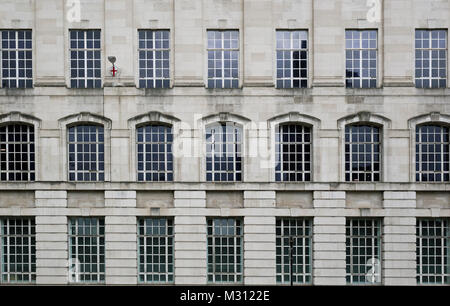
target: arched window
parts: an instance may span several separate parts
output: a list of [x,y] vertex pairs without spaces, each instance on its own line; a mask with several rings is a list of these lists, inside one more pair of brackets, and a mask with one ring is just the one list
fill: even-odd
[[75,114],[69,115],[58,120],[61,132],[62,156],[62,164],[61,169],[63,169],[62,177],[66,177],[70,181],[110,181],[110,152],[111,130],[111,120],[99,115],[87,112],[82,112]]
[[18,123],[10,123],[0,126],[0,181],[34,181],[36,173],[35,170],[35,130],[33,125]]
[[385,160],[387,144],[385,140],[389,138],[389,132],[391,128],[391,120],[383,116],[366,111],[362,111],[342,118],[338,120],[338,127],[340,131],[342,140],[340,149],[341,161],[341,181],[352,182],[376,182],[384,180],[390,180],[387,176]]
[[423,124],[425,125],[416,126],[416,143],[415,147],[416,163],[416,182],[449,182],[449,151],[450,147],[449,136],[449,127],[437,124]]
[[408,124],[410,129],[411,140],[410,161],[416,161],[411,163],[410,174],[410,181],[423,182],[450,182],[449,167],[449,146],[450,115],[444,114],[437,112],[431,112],[431,113],[419,115],[408,120]]
[[371,182],[376,181],[380,181],[381,165],[381,142],[380,137],[381,129],[375,126],[359,124],[345,126],[345,181],[367,181]]
[[302,181],[312,181],[320,177],[320,167],[314,167],[314,165],[320,165],[320,161],[317,159],[319,155],[313,153],[314,147],[318,146],[317,142],[319,138],[316,132],[320,130],[321,123],[319,119],[308,115],[297,112],[292,112],[281,114],[268,119],[268,126],[270,133],[270,143],[269,147],[270,153],[270,176],[272,181],[282,182],[293,181],[301,182]]
[[285,123],[277,126],[275,133],[275,181],[311,181],[311,157],[312,135],[311,127],[294,123]]
[[137,177],[138,181],[173,181],[173,158],[172,154],[173,136],[172,127],[160,124],[148,124],[136,128],[136,136],[137,168]]
[[217,122],[206,127],[206,181],[242,181],[242,130],[241,126],[233,122]]
[[67,128],[68,162],[68,167],[69,181],[105,181],[105,142],[104,129],[102,125],[90,124],[80,124],[78,125],[70,126]]

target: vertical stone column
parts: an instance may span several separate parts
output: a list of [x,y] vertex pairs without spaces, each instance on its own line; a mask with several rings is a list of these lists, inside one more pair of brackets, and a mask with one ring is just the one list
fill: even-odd
[[67,216],[60,210],[64,210],[67,206],[67,191],[51,191],[53,190],[43,191],[37,190],[35,193],[36,215],[35,219],[36,229],[36,284],[67,284],[68,280],[68,263]]
[[340,87],[344,86],[344,80],[343,75],[345,60],[344,51],[344,47],[345,42],[343,25],[344,21],[342,17],[343,9],[343,2],[332,0],[321,0],[319,1],[313,1],[313,30],[314,36],[312,46],[314,51],[313,55],[313,86],[335,86]]
[[243,2],[244,7],[243,11],[244,25],[241,46],[245,46],[241,52],[242,63],[246,62],[243,68],[244,86],[273,86],[272,69],[273,69],[272,60],[273,53],[272,48],[273,43],[272,12],[272,1],[262,0],[247,0]]
[[173,46],[174,54],[178,54],[174,58],[174,86],[204,86],[203,76],[204,62],[204,40],[205,30],[203,27],[203,14],[202,10],[203,2],[199,0],[178,0],[173,2],[174,18],[174,35],[173,39],[177,42]]
[[[407,86],[414,86],[414,67],[412,63],[414,63],[414,28],[428,28],[427,18],[420,18],[420,20],[415,21],[413,17],[414,15],[414,9],[417,4],[412,1],[383,1],[383,3],[379,2],[382,7],[383,37],[379,37],[380,45],[380,50],[385,57],[382,66],[384,77],[382,82],[384,87]],[[416,22],[420,22],[418,25]]]
[[34,36],[33,47],[34,55],[33,62],[35,66],[33,73],[35,80],[34,86],[65,86],[64,60],[64,28],[65,10],[64,8],[66,1],[50,0],[42,0],[40,1],[35,1],[35,23],[32,35]]
[[204,207],[206,207],[206,191],[174,191],[174,205],[177,211],[174,221],[175,261],[175,284],[180,285],[204,285],[207,281],[207,257],[206,224]]
[[383,232],[382,267],[384,267],[382,274],[385,285],[416,285],[416,220],[415,216],[416,204],[416,192],[395,192],[385,191],[384,196],[383,207],[385,211],[385,215],[383,227]]
[[316,212],[314,220],[313,237],[313,283],[316,285],[345,285],[346,264],[345,259],[346,255],[345,234],[345,225],[346,221],[344,209],[346,196],[345,192],[337,191],[315,191],[313,195],[313,205]]
[[[134,52],[135,52],[134,48],[137,44],[135,38],[137,34],[132,26],[133,22],[133,1],[109,0],[104,1],[104,23],[105,21],[104,28],[105,46],[103,47],[105,51],[105,61],[106,65],[105,84],[119,82],[126,86],[135,86],[134,78],[135,78],[133,67],[135,67],[133,60],[135,59]],[[116,56],[117,61],[116,64],[119,68],[119,72],[118,77],[113,78],[109,70],[111,69],[112,65],[107,59],[108,56]]]
[[105,250],[106,254],[105,259],[106,284],[137,284],[137,221],[134,212],[130,213],[130,209],[136,208],[136,191],[105,191],[105,207],[107,212],[105,218]]
[[276,285],[276,280],[275,276],[276,272],[276,234],[275,229],[276,223],[276,219],[270,208],[274,208],[276,201],[276,191],[244,191],[244,207],[249,208],[244,220],[244,285]]

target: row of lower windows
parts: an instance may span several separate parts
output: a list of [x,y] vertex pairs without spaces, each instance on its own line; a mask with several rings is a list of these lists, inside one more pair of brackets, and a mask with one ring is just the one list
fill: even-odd
[[[105,181],[105,138],[103,125],[77,125],[67,128],[68,174],[69,181]],[[312,165],[312,127],[290,123],[277,125],[275,136],[275,181],[311,181]],[[242,181],[242,152],[243,140],[241,127],[233,123],[221,123],[206,127],[206,181]],[[137,126],[136,133],[136,168],[138,181],[173,181],[173,132],[171,126],[155,125]],[[363,181],[376,182],[381,180],[382,166],[382,154],[381,129],[375,126],[361,125],[347,125],[345,129],[345,181]],[[35,181],[35,138],[34,129],[32,125],[11,124],[0,126],[0,181]],[[449,182],[449,148],[449,127],[436,125],[421,125],[416,128],[416,182]]]
[[[312,262],[313,220],[309,218],[276,218],[276,281],[280,284],[312,284]],[[207,218],[207,279],[209,283],[243,283],[243,263],[244,239],[243,222],[241,218]],[[158,217],[160,218],[139,218],[137,231],[138,271],[138,281],[144,283],[174,283],[174,227],[172,218]],[[70,282],[105,282],[105,224],[103,218],[85,217],[68,218],[69,269],[68,273]],[[381,263],[382,219],[364,218],[346,218],[346,280],[348,284],[381,284]],[[34,282],[36,278],[36,270],[35,223],[33,218],[0,218],[0,264],[1,282]],[[417,284],[450,284],[450,236],[449,219],[417,219],[416,230]]]
[[[239,30],[207,30],[207,88],[239,88]],[[347,88],[377,88],[378,51],[377,30],[345,30],[346,62],[345,80]],[[276,88],[306,88],[308,80],[308,30],[276,30]],[[417,88],[445,88],[447,84],[447,30],[415,30],[415,84]],[[170,30],[138,30],[138,67],[140,88],[170,88]],[[101,67],[101,30],[70,30],[70,88],[102,88]],[[1,87],[14,88],[32,88],[32,43],[31,30],[1,30]]]

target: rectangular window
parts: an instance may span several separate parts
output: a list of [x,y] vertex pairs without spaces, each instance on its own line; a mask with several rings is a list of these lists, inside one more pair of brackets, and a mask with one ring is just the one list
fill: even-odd
[[207,36],[208,44],[207,48],[208,58],[208,88],[238,88],[239,84],[239,30],[207,30]]
[[145,125],[137,128],[137,171],[138,181],[173,181],[173,160],[172,151],[173,137],[172,128],[168,126],[158,125]]
[[445,88],[447,79],[447,30],[416,30],[415,35],[415,83],[417,88]]
[[139,282],[161,283],[170,283],[174,281],[174,244],[173,221],[172,219],[164,218],[143,218],[138,220],[138,248]]
[[380,130],[378,127],[358,125],[349,125],[345,127],[345,181],[380,181],[381,165],[380,157],[381,151],[380,134]]
[[69,274],[71,282],[104,282],[105,278],[105,227],[103,218],[87,217],[77,217],[75,218],[69,218]]
[[425,125],[416,127],[416,182],[448,182],[450,178],[449,164],[450,166],[449,155],[450,146],[449,137],[449,128],[444,126],[434,125]]
[[278,30],[276,32],[277,41],[276,46],[276,63],[277,79],[276,84],[277,88],[307,88],[307,74],[308,32],[303,30],[304,31],[294,30],[296,31]]
[[450,284],[450,234],[449,219],[418,219],[417,222],[416,235],[417,243],[416,247],[417,263],[417,284]]
[[206,181],[241,181],[242,177],[242,150],[242,129],[232,122],[215,124],[206,128]]
[[1,274],[0,283],[20,283],[35,282],[36,278],[36,252],[35,229],[35,223],[34,218],[20,218],[10,217],[6,218],[2,217],[0,220],[0,270]]
[[35,150],[34,127],[30,125],[18,124],[7,124],[9,125],[0,126],[0,181],[35,181]]
[[348,284],[381,284],[381,220],[375,219],[356,219],[347,219],[346,224],[346,280]]
[[275,179],[277,181],[311,181],[311,128],[309,127],[297,124],[282,124],[277,127],[276,132],[276,144],[275,148],[276,152]]
[[0,30],[1,46],[1,50],[0,54],[1,62],[1,87],[6,88],[32,88],[33,84],[32,69],[32,30]]
[[243,279],[243,237],[242,222],[240,219],[230,218],[212,218],[207,220],[207,251],[208,257],[207,272],[208,282],[215,283],[240,283]]
[[71,82],[70,84],[71,88],[102,88],[101,73],[101,41],[100,30],[70,30],[70,72]]
[[104,130],[103,126],[91,125],[79,125],[70,127],[67,129],[68,133],[68,172],[70,181],[104,181]]
[[292,274],[292,284],[309,284],[312,280],[312,260],[311,256],[312,232],[312,224],[311,220],[302,218],[285,218],[283,219],[277,219],[276,224],[276,279],[278,283],[290,284]]
[[139,88],[170,88],[170,74],[169,65],[170,61],[169,57],[170,49],[170,34],[169,30],[138,30],[139,42],[139,47],[138,51],[139,57]]
[[346,30],[346,88],[376,88],[377,84],[377,30]]

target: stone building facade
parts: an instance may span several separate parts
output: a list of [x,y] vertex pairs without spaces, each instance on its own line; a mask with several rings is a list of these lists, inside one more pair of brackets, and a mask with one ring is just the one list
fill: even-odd
[[[416,178],[416,134],[420,125],[440,126],[444,138],[450,125],[450,84],[448,80],[449,62],[444,60],[445,84],[436,88],[417,88],[417,31],[438,30],[445,34],[443,50],[447,59],[450,0],[398,0],[394,1],[328,0],[0,0],[0,31],[32,30],[32,88],[12,88],[3,82],[0,91],[0,127],[18,123],[33,127],[35,138],[35,177],[24,181],[6,178],[0,182],[0,218],[3,229],[0,255],[12,255],[9,223],[24,217],[33,219],[35,254],[24,260],[35,268],[28,278],[38,284],[67,284],[81,279],[75,277],[71,237],[80,233],[72,230],[79,220],[103,220],[93,226],[104,227],[103,253],[94,260],[103,274],[98,280],[108,285],[147,283],[141,279],[143,268],[152,281],[152,271],[142,267],[150,262],[161,264],[163,260],[148,257],[144,264],[139,237],[141,220],[170,220],[174,248],[165,248],[165,267],[172,271],[157,271],[168,277],[157,280],[177,284],[212,284],[223,281],[252,285],[290,284],[290,260],[295,257],[297,283],[320,285],[370,284],[403,285],[450,282],[449,220],[450,216],[450,187],[448,179],[448,139],[442,141],[442,170],[442,177],[431,182]],[[232,122],[241,127],[242,153],[241,178],[230,181],[207,180],[206,128],[216,122]],[[173,181],[139,181],[137,128],[149,123],[161,123],[172,128],[173,136]],[[296,181],[276,180],[276,134],[283,123],[298,123],[308,127],[311,135],[310,180]],[[70,178],[70,128],[81,124],[102,127],[104,141],[103,178],[88,182]],[[379,136],[379,179],[346,179],[346,126],[376,126]],[[238,35],[238,88],[211,88],[208,84],[208,31],[234,30]],[[307,88],[280,88],[277,84],[277,31],[303,30],[307,38]],[[374,30],[376,34],[376,86],[371,88],[352,88],[346,85],[346,34],[350,31]],[[169,30],[169,88],[141,88],[139,30]],[[71,30],[94,30],[100,31],[100,88],[77,88],[71,82]],[[239,231],[231,239],[242,247],[231,250],[234,259],[215,259],[214,249],[226,248],[222,241],[211,248],[210,235],[219,220],[239,220]],[[433,263],[422,262],[422,227],[436,229],[434,242],[447,243],[447,247],[425,248],[439,258]],[[308,238],[296,238],[286,244],[283,223],[308,220]],[[22,280],[9,256],[4,256],[1,284]],[[112,77],[109,56],[115,56],[118,74]],[[363,277],[353,282],[353,272]],[[221,261],[220,271],[213,265]]]

